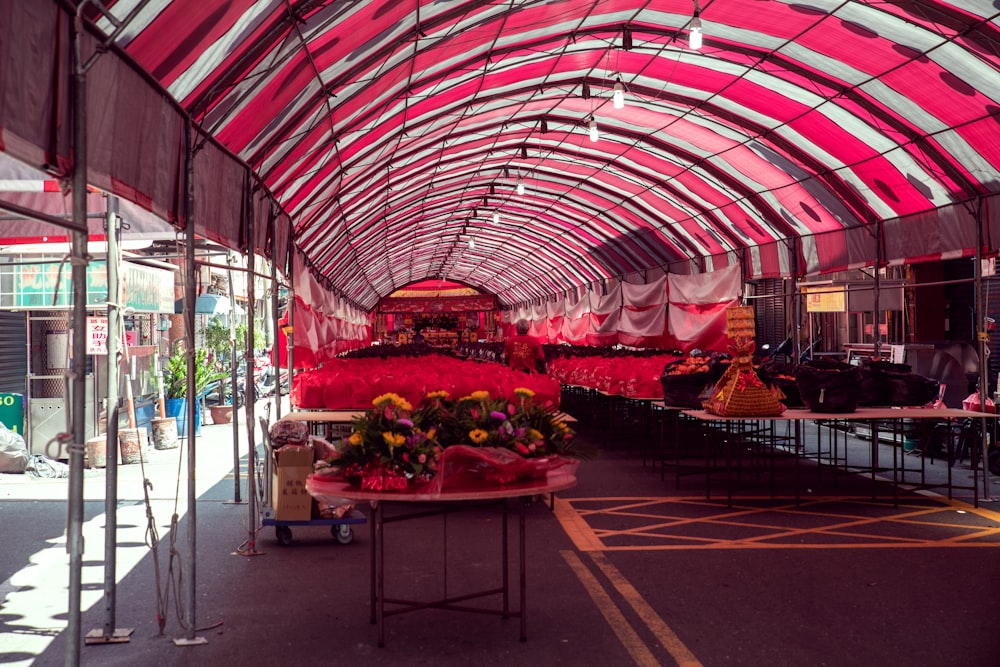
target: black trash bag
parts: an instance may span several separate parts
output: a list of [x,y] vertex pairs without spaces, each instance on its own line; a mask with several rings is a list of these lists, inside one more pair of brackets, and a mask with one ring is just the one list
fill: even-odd
[[706,368],[703,372],[690,372],[671,374],[678,366],[694,364],[694,358],[680,359],[667,364],[660,379],[664,394],[663,403],[668,406],[692,409],[701,409],[703,396],[716,380],[713,370],[713,361],[707,357],[698,357],[697,366]]
[[675,407],[694,409],[701,409],[703,396],[708,388],[714,384],[711,372],[661,376],[661,383],[664,395],[663,400],[665,405]]
[[915,373],[907,372],[902,373],[890,372],[885,374],[886,396],[889,406],[920,406],[930,403],[938,397],[940,385],[938,381]]
[[762,362],[758,370],[758,377],[768,386],[778,388],[784,396],[781,401],[787,408],[800,408],[804,406],[795,378],[796,366],[776,359],[768,359]]
[[859,397],[858,387],[860,379],[860,371],[858,367],[834,361],[822,360],[812,360],[799,366],[796,373],[796,384],[803,402],[812,411],[822,413],[850,413],[856,410]]
[[911,367],[905,364],[900,364],[883,361],[869,361],[862,364],[859,385],[858,405],[868,407],[893,405],[889,398],[889,391],[888,374],[893,373],[907,373],[911,372]]

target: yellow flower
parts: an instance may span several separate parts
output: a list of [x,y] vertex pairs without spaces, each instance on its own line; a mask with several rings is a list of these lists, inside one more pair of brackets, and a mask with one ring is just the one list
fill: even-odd
[[533,428],[530,428],[527,433],[529,440],[533,442],[543,440],[544,438],[543,434]]
[[519,387],[514,390],[515,395],[524,398],[532,398],[535,396],[535,392],[528,388],[523,387]]
[[436,428],[431,428],[427,433],[426,435],[428,440],[434,440],[434,439],[436,435]]
[[352,433],[348,439],[348,443],[353,446],[359,446],[363,443],[363,438],[360,432],[356,431]]
[[568,427],[564,422],[560,421],[553,421],[552,425],[555,430],[560,432],[564,432],[564,433],[568,431]]
[[481,429],[475,429],[469,432],[469,436],[474,444],[478,444],[484,441],[488,438],[488,433]]
[[377,409],[391,405],[399,408],[400,410],[408,412],[412,411],[412,405],[404,398],[394,393],[385,393],[373,399],[372,403]]
[[386,443],[391,447],[397,447],[402,446],[405,442],[406,438],[401,434],[397,434],[390,432],[383,432],[383,438]]
[[372,404],[376,407],[382,407],[387,404],[399,405],[403,399],[395,393],[386,393],[381,395],[380,395],[373,399]]
[[444,390],[438,390],[426,394],[426,398],[431,399],[448,399],[450,395],[448,391]]
[[481,401],[485,401],[489,400],[489,392],[484,390],[475,391],[469,396],[472,400]]

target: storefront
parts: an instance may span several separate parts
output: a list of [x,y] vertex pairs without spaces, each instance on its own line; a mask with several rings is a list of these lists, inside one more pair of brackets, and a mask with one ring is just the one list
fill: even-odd
[[[19,337],[24,343],[14,350],[21,356],[21,374],[17,381],[23,392],[25,438],[31,453],[43,453],[52,458],[66,458],[66,453],[55,444],[56,435],[67,432],[67,372],[71,365],[72,338],[78,334],[70,327],[71,287],[69,264],[49,257],[35,258],[22,257],[0,267],[0,310],[4,311],[5,331],[4,338]],[[156,370],[161,341],[170,322],[160,315],[174,312],[174,275],[172,271],[126,262],[121,269],[124,313],[123,352],[120,395],[127,395],[130,383],[135,400],[137,425],[143,425],[152,418],[156,392]],[[102,433],[105,416],[104,397],[107,393],[106,351],[108,286],[106,260],[91,260],[87,270],[87,327],[81,334],[87,336],[86,391],[86,439]],[[5,349],[5,366],[15,364],[12,351]]]

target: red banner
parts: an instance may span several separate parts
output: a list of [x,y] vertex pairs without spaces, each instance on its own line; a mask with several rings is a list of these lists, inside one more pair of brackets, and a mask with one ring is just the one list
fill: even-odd
[[491,295],[477,295],[471,296],[440,298],[399,298],[387,297],[382,300],[378,309],[382,313],[450,313],[474,311],[487,311],[496,309],[495,297]]

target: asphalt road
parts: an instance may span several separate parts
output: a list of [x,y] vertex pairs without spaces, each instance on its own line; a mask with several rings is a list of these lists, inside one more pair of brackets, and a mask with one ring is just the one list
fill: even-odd
[[[178,470],[173,453],[154,452],[154,521],[159,533],[159,587],[166,625],[161,635],[157,620],[157,566],[145,539],[146,513],[133,486],[121,496],[116,628],[134,628],[128,643],[81,647],[81,665],[347,664],[387,665],[951,665],[972,667],[1000,665],[1000,515],[986,502],[979,510],[962,501],[904,492],[896,508],[882,483],[874,501],[868,477],[817,475],[798,505],[788,487],[788,456],[778,460],[776,497],[771,499],[769,479],[748,475],[736,486],[732,508],[718,492],[706,500],[700,476],[683,477],[678,487],[617,442],[580,467],[578,486],[559,495],[554,512],[543,502],[532,503],[527,516],[528,642],[518,642],[518,620],[430,609],[386,619],[386,647],[378,648],[369,615],[369,526],[359,526],[353,544],[339,546],[324,526],[294,527],[292,545],[279,546],[270,527],[260,532],[255,555],[238,555],[249,536],[247,505],[233,503],[231,430],[210,426],[199,440],[196,568],[187,560],[188,525],[183,515],[175,531],[169,530]],[[65,665],[66,555],[61,535],[65,519],[64,480],[10,482],[5,475],[0,481],[0,664]],[[468,512],[386,525],[387,594],[418,599],[465,592],[498,580],[499,518],[493,509],[477,508]],[[104,626],[105,612],[101,600],[103,503],[87,503],[84,632]],[[195,631],[178,618],[177,598],[195,576]],[[170,537],[175,533],[178,552],[172,562],[177,588],[169,587]],[[125,465],[122,484],[141,486],[141,474]],[[98,492],[102,472],[88,471],[88,494]],[[179,647],[173,640],[194,635],[206,643]]]

